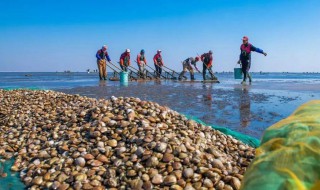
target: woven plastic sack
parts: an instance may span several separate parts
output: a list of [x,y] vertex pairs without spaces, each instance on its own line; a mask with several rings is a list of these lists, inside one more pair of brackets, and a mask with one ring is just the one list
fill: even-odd
[[316,100],[307,103],[298,108],[292,115],[270,127],[266,130],[263,136],[260,147],[256,149],[256,156],[244,176],[241,189],[246,190],[281,190],[285,189],[292,190],[304,190],[308,189],[315,190],[320,190],[320,100]]

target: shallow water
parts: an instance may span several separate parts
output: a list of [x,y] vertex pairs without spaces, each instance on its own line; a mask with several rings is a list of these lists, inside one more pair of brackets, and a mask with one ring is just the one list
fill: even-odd
[[[78,94],[96,98],[108,98],[113,95],[116,96],[133,96],[145,100],[154,101],[171,108],[183,114],[194,116],[209,124],[225,127],[258,138],[262,136],[264,130],[271,125],[291,114],[299,105],[313,99],[320,99],[320,74],[300,73],[252,73],[253,81],[252,85],[240,85],[240,80],[233,79],[233,73],[219,73],[215,75],[220,79],[220,84],[195,82],[182,82],[175,80],[148,81],[140,82],[130,82],[126,84],[122,84],[118,81],[97,81],[98,77],[97,73],[53,73],[0,73],[0,88],[26,88],[31,87],[39,89],[51,89],[73,94]],[[197,80],[201,80],[201,75],[197,73],[195,76]],[[187,72],[185,76],[190,77]]]
[[[95,86],[99,85],[98,77],[98,73],[74,72],[69,73],[57,72],[0,72],[0,88],[18,88],[35,87],[45,89],[68,88],[72,88],[80,86]],[[290,83],[293,83],[309,85],[320,84],[320,73],[256,73],[252,73],[252,77],[255,82],[266,83],[268,88],[272,86],[286,85]],[[222,83],[217,86],[223,87],[233,85],[240,83],[240,80],[233,80],[233,73],[217,73],[216,75]],[[202,80],[202,75],[196,72],[195,76],[196,80]],[[116,82],[106,84],[109,85],[116,85],[120,83]],[[189,72],[184,75],[189,78]],[[108,73],[108,76],[111,77],[113,73]],[[196,85],[190,85],[193,86],[198,86]]]
[[168,81],[151,81],[149,82],[129,82],[127,86],[116,85],[112,86],[107,82],[100,82],[99,86],[85,87],[81,87],[70,89],[61,89],[60,91],[72,94],[78,94],[96,98],[108,98],[112,96],[121,96],[138,97],[143,100],[153,101],[165,106],[167,106],[183,114],[193,116],[209,124],[225,127],[257,138],[261,137],[265,129],[273,124],[289,115],[301,104],[312,99],[320,99],[319,93],[313,92],[307,92],[282,90],[264,89],[259,88],[260,81],[258,85],[244,86],[238,84],[227,86],[221,86],[221,84],[184,83]]

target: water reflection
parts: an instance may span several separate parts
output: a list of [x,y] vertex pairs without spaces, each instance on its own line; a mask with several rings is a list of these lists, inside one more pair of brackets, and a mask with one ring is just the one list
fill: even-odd
[[212,104],[212,85],[210,84],[208,85],[204,84],[202,85],[203,91],[203,95],[202,95],[205,106],[206,104],[211,110]]
[[[279,117],[273,117],[268,120],[260,119],[269,117],[269,111],[274,104],[271,100],[271,97],[262,93],[256,93],[257,89],[252,86],[247,85],[245,88],[239,84],[235,85],[232,89],[226,89],[216,88],[217,84],[212,84],[194,83],[194,88],[190,87],[189,83],[170,82],[161,81],[161,85],[156,85],[157,81],[153,80],[145,83],[128,82],[130,83],[129,87],[120,87],[119,89],[120,82],[107,82],[108,91],[105,87],[89,87],[64,90],[64,92],[74,94],[89,95],[89,97],[98,98],[108,98],[113,95],[125,97],[137,97],[143,100],[156,102],[160,105],[169,107],[174,110],[187,115],[193,116],[200,119],[206,123],[229,128],[245,134],[249,134],[260,139],[262,132],[262,130],[272,122],[279,120]],[[264,106],[263,110],[256,110],[257,106]],[[251,101],[255,102],[251,105]]]
[[104,80],[100,80],[99,83],[100,88],[101,87],[106,86],[106,81]]
[[120,86],[123,87],[128,87],[128,82],[120,82]]
[[159,85],[161,85],[161,80],[156,80],[158,79],[152,81],[154,81],[154,84]]
[[250,125],[251,119],[251,112],[250,107],[251,107],[250,103],[249,88],[244,86],[245,87],[242,87],[240,94],[239,105],[240,119],[241,127],[248,127]]

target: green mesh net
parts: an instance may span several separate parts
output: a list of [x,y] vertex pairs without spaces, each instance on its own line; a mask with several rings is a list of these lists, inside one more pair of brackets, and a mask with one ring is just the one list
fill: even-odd
[[223,127],[213,125],[209,125],[205,123],[199,119],[193,116],[185,115],[187,118],[195,121],[199,123],[207,126],[211,126],[212,128],[221,132],[227,135],[229,135],[237,139],[238,140],[242,141],[242,142],[251,146],[255,148],[259,146],[260,145],[260,141],[259,140],[255,138],[238,132],[234,131],[231,130]]
[[7,87],[5,88],[1,88],[4,90],[45,90],[47,89],[36,87],[26,87],[22,88],[16,87]]
[[10,169],[14,162],[14,158],[10,160],[6,161],[3,163],[0,162],[0,173],[4,173],[4,171],[7,175],[7,177],[0,177],[0,190],[17,190],[24,189],[25,187],[25,186],[20,179],[19,174],[19,172],[12,172]]

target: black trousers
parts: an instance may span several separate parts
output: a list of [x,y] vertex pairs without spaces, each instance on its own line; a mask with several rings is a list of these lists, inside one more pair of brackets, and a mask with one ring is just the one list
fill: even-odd
[[251,60],[249,59],[241,59],[241,68],[244,76],[243,81],[246,81],[246,79],[248,75],[251,65]]
[[127,66],[125,65],[120,65],[122,70],[126,72],[127,72]]
[[155,64],[156,65],[154,65],[157,73],[156,73],[159,78],[162,72],[162,67],[159,66]]
[[211,66],[207,68],[206,64],[207,65],[208,64],[203,63],[203,80],[206,80],[206,70],[208,70],[210,75],[211,75],[211,80],[215,79],[214,78],[214,76],[212,70],[212,66]]

